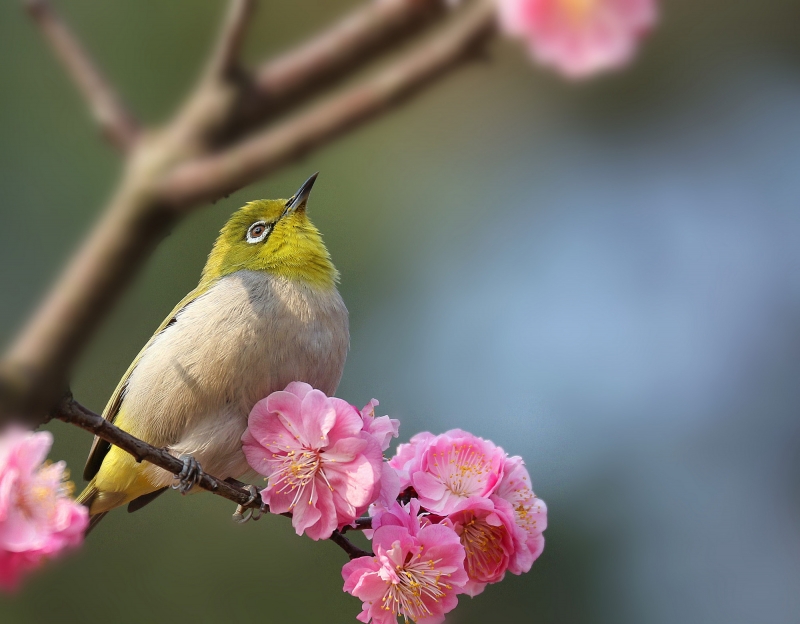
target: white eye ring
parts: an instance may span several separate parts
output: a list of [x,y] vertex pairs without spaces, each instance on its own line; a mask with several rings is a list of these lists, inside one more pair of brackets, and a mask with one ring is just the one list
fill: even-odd
[[253,244],[261,242],[267,237],[271,230],[271,226],[264,221],[259,221],[254,223],[249,227],[246,236],[247,243]]

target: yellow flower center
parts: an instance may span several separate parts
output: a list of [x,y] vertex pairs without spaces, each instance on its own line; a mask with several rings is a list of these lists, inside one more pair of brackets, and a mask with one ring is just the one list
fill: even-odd
[[453,588],[442,579],[447,577],[451,574],[444,574],[436,569],[436,565],[442,560],[422,560],[421,556],[422,546],[420,551],[413,556],[409,553],[404,564],[396,566],[395,570],[397,581],[390,584],[382,599],[381,608],[414,621],[430,616],[431,612],[424,600],[438,602],[445,595],[445,591]]
[[284,455],[274,454],[274,458],[279,460],[278,467],[269,478],[270,485],[277,488],[278,493],[295,492],[295,496],[290,508],[295,508],[307,486],[311,484],[311,491],[309,495],[309,501],[311,505],[315,487],[315,476],[320,474],[330,489],[334,490],[327,478],[322,467],[322,462],[319,451],[311,449],[304,449],[300,451],[291,450]]
[[489,525],[486,521],[473,518],[463,525],[460,532],[460,538],[466,553],[466,570],[470,578],[479,581],[487,580],[501,562],[503,556],[501,543],[503,532],[502,527]]
[[466,498],[474,494],[479,494],[483,489],[487,478],[491,471],[491,466],[484,454],[475,449],[472,445],[462,444],[450,448],[448,452],[443,454],[433,453],[434,463],[431,472],[437,476],[445,486],[453,495]]

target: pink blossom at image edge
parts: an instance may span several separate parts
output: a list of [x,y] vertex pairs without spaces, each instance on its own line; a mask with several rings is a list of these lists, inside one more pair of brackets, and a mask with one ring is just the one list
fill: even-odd
[[630,62],[636,53],[640,41],[654,26],[658,18],[658,0],[497,0],[500,26],[507,35],[521,39],[528,47],[534,59],[541,64],[553,68],[569,78],[578,79],[622,67]]
[[40,565],[46,559],[56,557],[66,549],[81,545],[88,522],[88,511],[69,497],[71,484],[66,483],[65,463],[43,463],[52,444],[52,435],[47,432],[34,433],[11,427],[0,436],[0,590],[11,591],[18,589],[23,576]]

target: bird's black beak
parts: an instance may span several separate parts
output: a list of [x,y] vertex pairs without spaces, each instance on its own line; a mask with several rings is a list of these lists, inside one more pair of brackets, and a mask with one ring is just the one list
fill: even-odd
[[288,200],[284,211],[284,215],[300,210],[304,210],[312,188],[320,172],[316,172],[306,180],[292,198]]

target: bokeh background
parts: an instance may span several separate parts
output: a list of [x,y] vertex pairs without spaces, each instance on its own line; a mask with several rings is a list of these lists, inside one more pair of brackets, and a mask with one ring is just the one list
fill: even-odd
[[[309,207],[342,273],[341,290],[351,312],[352,349],[338,395],[358,404],[380,398],[382,411],[402,420],[401,441],[421,429],[467,428],[526,458],[537,493],[551,508],[546,550],[529,575],[509,578],[474,600],[463,598],[452,622],[624,623],[790,623],[800,618],[800,93],[800,4],[793,0],[677,0],[664,3],[662,23],[633,68],[616,76],[572,85],[534,67],[513,43],[497,42],[488,61],[451,75],[413,102],[265,181],[190,216],[159,249],[83,357],[72,389],[82,402],[99,411],[132,358],[174,303],[193,287],[216,232],[235,207],[252,198],[289,196],[311,171],[322,171]],[[295,536],[284,517],[236,527],[229,521],[232,505],[218,497],[166,495],[138,514],[110,514],[81,551],[37,575],[17,597],[0,597],[0,621],[6,623],[195,621],[352,622],[361,605],[341,591],[342,551]],[[0,341],[7,344],[93,221],[119,176],[119,160],[98,136],[76,92],[14,0],[3,0],[0,14]],[[215,30],[223,3],[213,0],[62,0],[58,5],[137,112],[150,122],[163,121],[193,82]],[[262,5],[247,45],[248,59],[263,59],[324,25],[355,3],[329,0],[276,0]],[[78,478],[91,440],[87,433],[56,422],[53,458],[66,459]]]

